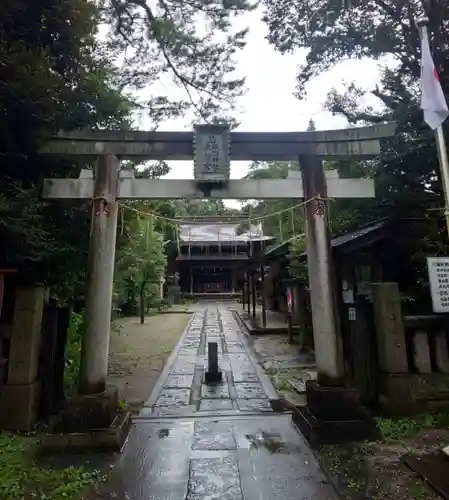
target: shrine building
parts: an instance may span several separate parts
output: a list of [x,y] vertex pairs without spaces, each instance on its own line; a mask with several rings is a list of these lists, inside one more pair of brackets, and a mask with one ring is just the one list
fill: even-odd
[[194,298],[231,298],[237,295],[241,289],[240,276],[241,264],[251,256],[259,254],[274,238],[264,235],[261,225],[251,226],[249,230],[240,234],[238,230],[240,223],[236,222],[209,221],[200,223],[196,222],[181,224],[176,258],[174,264],[174,271],[179,273],[179,283],[183,296]]

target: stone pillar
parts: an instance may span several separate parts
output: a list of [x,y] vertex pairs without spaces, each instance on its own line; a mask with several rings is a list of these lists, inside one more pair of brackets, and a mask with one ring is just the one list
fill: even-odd
[[435,349],[436,363],[439,370],[444,374],[449,374],[449,353],[446,334],[444,331],[436,332],[435,339]]
[[38,368],[41,340],[42,316],[46,291],[45,287],[29,287],[25,288],[19,288],[16,292],[9,358],[7,383],[3,386],[0,395],[0,425],[4,428],[20,430],[30,430],[37,419],[39,400],[40,394],[38,376]]
[[292,303],[293,301],[292,319],[293,325],[301,325],[301,305],[302,300],[300,296],[299,289],[297,284],[293,284],[291,288],[292,290]]
[[300,338],[299,347],[301,351],[304,347],[305,341],[305,337],[307,325],[305,304],[304,297],[304,291],[300,287],[300,285],[296,284],[292,287],[293,297],[293,326],[300,326]]
[[399,289],[397,283],[374,283],[372,287],[372,291],[374,311],[374,320],[376,332],[378,362],[380,370],[380,389],[379,402],[393,414],[405,414],[414,412],[414,399],[412,387],[412,379],[409,369],[407,355],[405,334]]
[[432,371],[431,360],[429,346],[428,336],[426,331],[415,331],[413,338],[413,354],[414,364],[416,368],[420,374],[430,374]]
[[408,372],[408,365],[405,335],[399,290],[397,283],[374,283],[372,287],[375,326],[377,339],[378,359],[380,370],[386,373],[401,374]]
[[90,239],[85,316],[85,332],[83,337],[79,389],[80,394],[87,395],[103,393],[106,388],[106,382],[108,362],[112,297],[118,208],[116,204],[109,201],[116,198],[120,165],[119,160],[113,155],[100,155],[95,174],[95,184]]
[[338,331],[338,321],[329,230],[328,226],[326,181],[321,160],[314,156],[303,156],[298,159],[302,170],[305,206],[308,269],[312,311],[316,362],[318,375],[318,381],[320,385],[344,385],[344,370],[341,341]]

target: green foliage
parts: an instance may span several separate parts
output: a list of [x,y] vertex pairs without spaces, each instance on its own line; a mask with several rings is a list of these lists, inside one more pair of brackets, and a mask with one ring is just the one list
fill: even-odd
[[72,313],[69,326],[67,340],[65,363],[64,382],[66,391],[71,392],[75,391],[79,380],[79,375],[81,359],[81,353],[82,337],[84,332],[83,315],[81,311],[80,313]]
[[4,0],[0,7],[0,105],[2,112],[0,123],[0,237],[4,243],[0,249],[0,262],[16,266],[20,269],[19,278],[31,282],[42,282],[51,286],[54,297],[64,301],[78,294],[83,285],[87,251],[90,211],[87,204],[50,203],[40,200],[40,184],[43,177],[60,177],[75,176],[82,165],[71,163],[66,160],[39,157],[35,152],[42,141],[39,137],[60,129],[103,127],[117,128],[128,127],[132,101],[118,89],[117,73],[105,48],[96,38],[99,11],[94,3],[83,0],[48,0],[33,2]]
[[[248,218],[252,218],[265,216],[269,214],[277,214],[262,220],[262,226],[264,233],[268,236],[275,237],[278,244],[302,233],[304,225],[303,220],[302,209],[299,207],[293,210],[287,210],[299,204],[299,200],[259,200],[254,204],[248,204],[242,207],[242,214],[248,214]],[[295,163],[281,162],[254,162],[250,167],[249,172],[246,177],[249,179],[286,179],[290,169],[297,169],[298,167]],[[242,232],[248,229],[248,223],[244,223],[239,230]],[[283,212],[279,214],[276,212]]]
[[304,286],[308,286],[308,273],[307,260],[304,256],[306,249],[306,241],[304,237],[298,237],[291,241],[289,245],[289,257],[288,255],[289,263],[289,273],[291,277],[298,280],[300,284]]
[[[328,96],[326,107],[335,114],[344,115],[350,124],[368,124],[394,120],[398,123],[398,131],[395,137],[384,142],[380,157],[353,165],[370,173],[376,183],[377,204],[341,200],[332,205],[332,210],[338,205],[339,217],[332,217],[333,229],[338,231],[341,227],[384,217],[409,217],[422,220],[411,223],[414,236],[411,267],[414,274],[413,281],[421,286],[426,284],[425,256],[446,254],[446,237],[441,209],[444,205],[434,134],[424,122],[419,108],[420,41],[416,20],[422,13],[421,0],[402,2],[391,0],[352,0],[344,2],[337,0],[326,0],[319,2],[312,0],[265,0],[265,20],[269,29],[269,40],[283,53],[305,48],[309,50],[298,74],[298,97],[304,98],[307,82],[345,60],[369,58],[380,61],[381,82],[367,92],[348,80],[344,91],[332,90]],[[449,46],[447,36],[449,25],[449,2],[425,2],[430,8],[430,32],[435,62],[445,94],[449,97]],[[375,108],[364,105],[363,100],[368,93],[376,98],[379,106]]]
[[[45,177],[75,177],[85,162],[39,157],[36,152],[44,137],[60,129],[91,128],[128,129],[136,111],[148,113],[155,127],[167,117],[185,114],[192,105],[198,114],[216,121],[223,120],[232,107],[234,98],[241,94],[243,81],[232,76],[235,52],[243,47],[245,32],[236,33],[231,28],[231,19],[253,7],[245,0],[234,0],[230,2],[186,3],[170,1],[151,8],[139,0],[120,1],[50,0],[35,2],[4,0],[0,7],[0,104],[2,118],[0,122],[0,237],[5,244],[0,247],[0,263],[18,266],[20,279],[49,284],[54,297],[63,303],[80,294],[84,288],[90,218],[90,205],[42,201],[39,197],[41,180]],[[185,91],[185,96],[171,101],[165,96],[153,95],[152,99],[136,102],[127,91],[156,83],[166,72],[171,72],[175,80]],[[135,177],[160,177],[168,172],[168,165],[162,162],[136,171]],[[174,215],[178,213],[173,202],[152,204],[154,209]],[[197,29],[198,15],[214,29],[214,36]],[[166,225],[156,230],[173,239],[174,230]],[[109,25],[109,36],[97,36],[100,26],[103,30]],[[224,115],[218,108],[223,104],[225,108]]]
[[34,437],[17,436],[9,433],[0,433],[0,499],[5,500],[26,500],[32,498],[43,500],[60,500],[79,497],[86,487],[100,479],[98,471],[90,472],[83,467],[75,467],[57,468],[36,462],[36,458],[39,447],[38,439]]
[[[119,304],[130,303],[135,306],[138,298],[142,300],[145,296],[151,301],[159,292],[159,284],[164,274],[166,263],[166,257],[164,251],[162,234],[155,230],[154,223],[149,217],[144,219],[138,216],[125,228],[126,236],[126,241],[118,251],[116,271],[116,286],[117,300]],[[141,306],[146,307],[142,302]]]
[[414,437],[424,430],[435,428],[446,428],[449,424],[449,415],[446,413],[426,413],[414,417],[397,419],[393,419],[377,418],[377,423],[381,432],[383,439],[394,440],[400,440]]
[[[305,286],[308,280],[307,263],[304,255],[306,248],[304,213],[303,207],[298,207],[300,200],[260,200],[254,205],[247,205],[243,207],[242,212],[255,217],[277,214],[263,219],[263,228],[265,235],[276,237],[276,244],[289,241],[289,274],[291,278],[299,279]],[[355,228],[372,220],[379,218],[380,214],[377,202],[373,200],[338,200],[329,202],[329,223],[332,234],[339,234]],[[287,178],[289,169],[299,169],[299,164],[283,162],[256,162],[251,165],[247,178],[258,179],[266,179]],[[373,176],[372,165],[359,162],[325,162],[324,169],[337,169],[341,177],[350,178],[361,178]],[[240,232],[246,231],[249,223],[241,223]],[[311,119],[308,130],[313,131],[315,126]]]
[[[103,0],[105,19],[110,25],[112,46],[129,49],[126,59],[126,83],[138,88],[148,87],[157,82],[164,73],[169,73],[185,95],[181,99],[171,100],[165,95],[155,95],[147,102],[142,102],[141,106],[147,110],[155,123],[168,116],[183,116],[189,108],[193,108],[195,114],[213,122],[225,117],[233,107],[235,98],[243,93],[244,79],[236,78],[235,73],[235,53],[244,47],[247,30],[234,30],[231,23],[237,16],[253,9],[257,5],[247,0],[230,0],[223,2],[217,0],[188,2],[176,0],[165,0],[154,5],[142,0]],[[199,20],[206,29],[197,29]]]

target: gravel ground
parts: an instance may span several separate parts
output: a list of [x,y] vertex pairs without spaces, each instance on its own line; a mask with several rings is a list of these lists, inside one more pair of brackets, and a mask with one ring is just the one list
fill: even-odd
[[121,397],[132,410],[138,412],[150,395],[160,373],[164,367],[168,357],[179,340],[190,318],[189,314],[162,314],[145,318],[145,322],[142,326],[138,318],[122,318],[116,321],[115,326],[111,334],[108,382],[117,386]]

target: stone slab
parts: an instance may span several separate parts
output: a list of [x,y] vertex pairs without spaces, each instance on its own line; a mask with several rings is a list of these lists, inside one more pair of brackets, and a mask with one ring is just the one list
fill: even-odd
[[239,410],[244,411],[273,411],[270,403],[268,399],[237,399],[237,403]]
[[186,500],[200,500],[211,499],[224,500],[243,500],[243,494],[241,488],[237,461],[235,457],[228,456],[223,458],[215,458],[195,459],[190,461],[190,475]]
[[227,343],[226,349],[228,353],[245,353],[246,351],[244,346],[243,345],[235,344],[231,344]]
[[187,357],[181,357],[176,360],[176,361],[172,369],[171,374],[193,374],[195,371],[195,361],[194,361],[190,359],[182,359]]
[[419,456],[408,455],[404,459],[404,463],[414,472],[426,482],[445,500],[449,500],[449,479],[448,468],[449,466],[447,458],[444,454],[436,453]]
[[167,379],[164,385],[164,388],[191,388],[193,381],[193,375],[189,374],[185,375],[177,374],[171,374]]
[[233,410],[233,404],[231,399],[203,399],[200,403],[199,411],[216,411]]
[[156,406],[152,408],[150,413],[143,411],[147,409],[144,409],[141,411],[140,416],[145,417],[180,417],[195,414],[197,410],[196,409],[196,405],[184,405],[175,407],[173,406]]
[[166,406],[175,407],[184,406],[189,404],[190,394],[190,389],[163,389],[160,393],[155,406],[160,407],[168,407]]
[[229,387],[227,383],[223,383],[216,385],[209,385],[203,384],[201,388],[201,398],[208,398],[206,399],[215,398],[230,398]]
[[[131,432],[126,448],[105,483],[100,485],[96,498],[100,500],[121,499],[146,500],[150,499],[178,500],[182,499],[197,500],[296,500],[337,500],[337,495],[319,467],[313,453],[303,438],[294,428],[290,415],[277,415],[267,414],[262,417],[221,418],[220,429],[231,428],[236,444],[236,450],[198,450],[192,449],[197,437],[196,424],[208,425],[218,421],[216,416],[197,419],[164,419],[160,421],[138,420]],[[212,429],[207,439],[211,439]]]
[[192,447],[193,450],[236,450],[236,441],[233,432],[233,428],[231,425],[214,422],[197,422],[195,425],[195,440]]
[[244,382],[259,382],[259,379],[255,370],[251,371],[233,371],[232,373],[233,381],[237,383]]
[[178,356],[187,356],[191,357],[196,355],[198,351],[198,347],[191,348],[191,347],[186,348],[182,347],[181,347],[178,352]]
[[261,399],[268,398],[261,384],[259,383],[250,383],[242,382],[240,383],[236,383],[234,384],[238,400],[239,399]]

